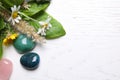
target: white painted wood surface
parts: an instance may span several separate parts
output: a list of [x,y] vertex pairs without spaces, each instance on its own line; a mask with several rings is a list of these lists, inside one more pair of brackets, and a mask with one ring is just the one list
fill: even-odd
[[37,70],[33,71],[29,71],[24,69],[20,64],[19,60],[21,55],[17,53],[13,47],[13,46],[4,49],[4,56],[12,61],[14,66],[14,70],[10,80],[120,80],[120,0],[52,0],[52,4],[50,6],[47,11],[49,13],[59,21],[62,23],[67,33],[64,37],[58,39],[46,41],[48,42],[43,46],[37,45],[37,46],[34,50],[34,52],[36,52],[40,55],[41,59],[40,67]]

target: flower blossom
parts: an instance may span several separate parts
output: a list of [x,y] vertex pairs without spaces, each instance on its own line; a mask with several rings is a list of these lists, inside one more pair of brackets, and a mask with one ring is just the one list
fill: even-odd
[[13,7],[11,7],[12,12],[11,17],[7,20],[11,22],[12,22],[13,25],[15,25],[15,23],[20,23],[18,22],[22,19],[21,18],[18,14],[19,12],[20,6],[17,7],[15,4]]
[[13,42],[13,39],[14,41],[17,37],[18,35],[19,34],[15,33],[13,34],[12,34],[7,37],[3,40],[3,44],[6,46],[7,46]]
[[42,27],[43,28],[39,28],[37,33],[43,36],[47,35],[46,34],[46,30],[49,30],[52,26],[50,22],[51,21],[51,17],[48,17],[47,20],[43,21],[40,21],[39,23]]

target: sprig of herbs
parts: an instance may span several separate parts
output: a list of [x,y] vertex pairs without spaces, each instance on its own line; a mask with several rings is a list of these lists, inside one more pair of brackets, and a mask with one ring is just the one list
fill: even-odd
[[[50,24],[53,26],[48,30],[46,30],[46,34],[45,38],[48,39],[53,39],[58,38],[65,35],[66,33],[63,27],[60,22],[59,22],[50,15],[45,11],[46,9],[50,4],[50,1],[52,0],[0,0],[0,59],[2,56],[3,52],[2,43],[4,38],[6,38],[6,37],[9,32],[12,33],[17,32],[13,29],[16,27],[16,28],[22,26],[22,29],[20,29],[17,31],[22,30],[23,30],[23,31],[19,31],[22,32],[24,31],[24,29],[27,29],[27,28],[24,28],[23,24],[28,26],[26,27],[33,27],[28,29],[30,30],[31,31],[27,31],[33,33],[32,32],[32,30],[36,29],[36,34],[39,28],[41,28],[41,25],[39,23],[40,21],[44,21],[49,17],[47,16],[51,17]],[[11,7],[15,6],[13,5],[19,6],[19,5],[21,6],[19,14],[22,19],[20,22],[24,22],[23,23],[12,25],[11,26],[11,22],[8,22],[9,17],[10,19],[10,14],[12,13],[11,11]],[[24,7],[23,5],[24,3],[28,3],[26,4],[31,6],[27,9],[23,8]],[[37,35],[40,36],[42,35]],[[35,29],[32,29],[33,28]],[[28,30],[25,30],[26,31]]]

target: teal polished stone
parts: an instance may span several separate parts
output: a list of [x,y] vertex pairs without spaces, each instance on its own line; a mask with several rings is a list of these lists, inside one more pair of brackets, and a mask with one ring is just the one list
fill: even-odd
[[32,41],[32,39],[27,37],[25,34],[20,34],[17,38],[13,43],[14,46],[16,50],[20,53],[24,53],[30,51],[35,47],[36,43]]
[[26,69],[30,70],[34,70],[38,68],[40,62],[40,58],[38,54],[33,52],[30,52],[25,54],[20,58],[20,62],[22,66]]

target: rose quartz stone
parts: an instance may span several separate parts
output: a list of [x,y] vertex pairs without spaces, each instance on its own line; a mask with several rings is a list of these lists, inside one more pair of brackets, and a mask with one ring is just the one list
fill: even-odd
[[12,62],[10,60],[6,59],[1,59],[0,62],[0,80],[9,80],[11,75],[13,66],[12,67]]

